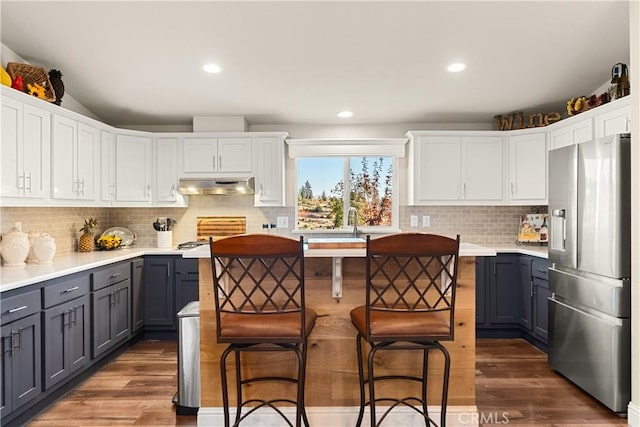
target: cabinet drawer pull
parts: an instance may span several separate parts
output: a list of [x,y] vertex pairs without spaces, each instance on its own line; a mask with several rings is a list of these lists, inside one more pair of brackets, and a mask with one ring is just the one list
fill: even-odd
[[19,307],[8,310],[8,313],[14,313],[25,309],[29,307],[26,305],[23,306]]
[[116,273],[112,274],[108,277],[111,279],[113,279],[118,277],[122,274],[120,273]]
[[79,289],[79,288],[80,287],[77,286],[64,290],[64,293],[69,293]]
[[545,274],[548,274],[548,271],[546,270],[542,270],[536,269],[537,272]]

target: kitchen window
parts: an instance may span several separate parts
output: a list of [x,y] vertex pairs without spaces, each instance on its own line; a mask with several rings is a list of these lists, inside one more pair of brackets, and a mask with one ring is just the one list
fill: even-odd
[[351,156],[333,157],[298,157],[297,166],[296,229],[303,231],[352,230],[353,224],[348,222],[347,214],[352,206],[357,212],[358,229],[374,231],[397,228],[398,206],[395,195],[397,162],[395,158],[382,156]]

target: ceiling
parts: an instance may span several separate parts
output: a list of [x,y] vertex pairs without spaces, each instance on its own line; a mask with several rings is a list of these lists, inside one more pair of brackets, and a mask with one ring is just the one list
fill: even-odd
[[[250,124],[370,124],[415,122],[430,123],[468,123],[493,121],[493,115],[519,111],[563,111],[568,98],[589,94],[610,80],[611,65],[620,62],[629,64],[629,6],[627,2],[599,1],[420,2],[324,1],[253,2],[113,1],[107,2],[1,1],[1,42],[30,63],[62,70],[66,91],[106,123],[117,125],[167,125],[190,124],[193,116],[244,116]],[[205,74],[201,66],[212,61],[224,68],[221,74]],[[465,62],[468,68],[459,74],[445,71],[450,62]],[[351,119],[339,119],[335,114],[346,109],[355,112]]]

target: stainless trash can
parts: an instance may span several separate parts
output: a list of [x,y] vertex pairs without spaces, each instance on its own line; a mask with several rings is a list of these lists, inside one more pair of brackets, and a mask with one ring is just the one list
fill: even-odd
[[199,341],[200,337],[199,326],[199,301],[192,301],[186,305],[177,313],[178,325],[178,390],[173,400],[176,405],[176,413],[179,415],[193,415],[197,414],[200,404],[200,393],[201,389],[200,374],[200,350]]

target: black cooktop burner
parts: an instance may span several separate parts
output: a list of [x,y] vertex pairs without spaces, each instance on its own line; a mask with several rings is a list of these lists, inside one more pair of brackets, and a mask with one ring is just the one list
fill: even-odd
[[188,241],[190,242],[185,242],[178,244],[177,249],[191,249],[200,246],[205,245],[209,242],[203,241]]

